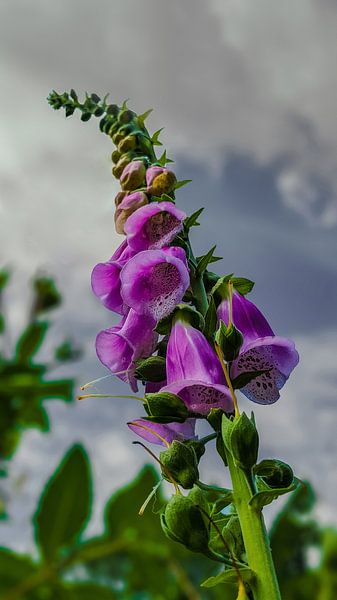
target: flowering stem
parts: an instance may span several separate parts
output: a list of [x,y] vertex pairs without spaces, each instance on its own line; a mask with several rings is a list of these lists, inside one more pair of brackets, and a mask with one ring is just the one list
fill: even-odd
[[235,462],[231,454],[227,452],[227,459],[233,487],[234,500],[240,522],[249,566],[255,574],[254,580],[250,583],[254,596],[254,600],[281,600],[281,598],[271,552],[269,540],[261,510],[250,505],[249,503],[254,494],[254,490],[252,484],[249,474],[239,467]]

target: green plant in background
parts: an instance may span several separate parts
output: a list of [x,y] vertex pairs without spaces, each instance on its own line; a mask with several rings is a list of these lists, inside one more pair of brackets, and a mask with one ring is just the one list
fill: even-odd
[[6,461],[12,457],[18,446],[23,431],[28,428],[37,428],[43,431],[48,431],[50,426],[48,415],[43,405],[43,400],[59,398],[69,403],[73,398],[73,381],[68,379],[51,379],[49,373],[52,368],[65,361],[79,358],[79,351],[67,340],[54,351],[53,363],[48,364],[44,362],[35,362],[35,357],[43,344],[51,323],[45,318],[45,314],[59,306],[62,300],[61,296],[52,278],[44,276],[38,276],[32,281],[33,295],[27,325],[21,333],[13,350],[10,345],[8,326],[5,313],[4,296],[4,291],[9,281],[9,272],[3,269],[0,274],[0,457],[5,472],[6,466]]
[[[167,512],[167,502],[159,491],[139,517],[139,510],[149,489],[157,488],[160,478],[152,467],[146,465],[131,483],[113,493],[104,510],[104,531],[99,535],[91,538],[85,533],[92,511],[92,479],[90,461],[83,447],[75,444],[66,454],[43,490],[33,521],[38,559],[17,553],[7,548],[0,548],[0,600],[194,600],[234,600],[236,596],[235,579],[224,582],[221,576],[222,584],[212,588],[199,588],[200,578],[217,577],[219,567],[201,554],[192,555],[182,546],[163,536],[157,514]],[[337,560],[337,531],[321,527],[311,518],[315,500],[311,485],[307,484],[297,489],[276,519],[271,529],[271,538],[275,549],[276,567],[284,600],[335,600],[337,592],[336,564]],[[225,527],[218,523],[228,544],[233,543],[229,533],[236,528],[236,516],[226,508],[221,514]],[[214,548],[219,544],[218,531],[214,528],[211,532]],[[310,566],[310,554],[314,549],[317,555],[317,566]]]

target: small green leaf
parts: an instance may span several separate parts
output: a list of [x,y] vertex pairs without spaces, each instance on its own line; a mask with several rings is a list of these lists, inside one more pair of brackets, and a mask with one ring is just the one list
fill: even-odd
[[34,355],[39,349],[43,341],[49,325],[48,321],[37,321],[29,324],[24,332],[19,339],[16,348],[16,356],[18,361],[22,363],[29,362]]
[[186,230],[188,231],[191,227],[200,225],[200,223],[198,223],[198,218],[204,210],[204,206],[193,213],[185,219],[184,224]]
[[216,246],[215,244],[206,254],[197,259],[196,276],[201,276],[207,268],[208,264],[215,261],[211,260],[214,258],[213,256]]
[[241,295],[245,295],[249,293],[253,288],[255,284],[254,282],[246,278],[238,277],[232,277],[231,280],[236,291],[238,291]]
[[[229,568],[223,571],[217,575],[209,578],[201,583],[201,587],[205,587],[210,588],[216,586],[220,584],[238,584],[238,573],[236,569]],[[243,581],[247,582],[251,582],[254,578],[254,572],[248,567],[240,567],[239,571]]]
[[37,567],[29,557],[25,556],[21,556],[13,551],[5,548],[0,548],[0,587],[1,597],[5,596],[5,592],[8,591],[33,575],[37,571]]
[[187,179],[185,180],[177,181],[175,184],[175,185],[174,189],[178,189],[193,181],[191,179]]
[[253,380],[261,375],[270,371],[272,369],[265,369],[261,370],[251,371],[244,372],[237,376],[236,378],[232,380],[232,384],[234,389],[240,389],[244,387]]
[[217,326],[217,315],[215,303],[212,295],[209,300],[209,305],[205,317],[205,324],[203,332],[207,339],[212,343],[214,342],[214,336]]
[[161,166],[165,167],[167,165],[165,164],[174,163],[174,161],[167,157],[167,154],[165,149],[164,151],[160,158],[158,159],[156,164],[158,164]]
[[155,132],[154,133],[151,138],[151,143],[156,146],[162,146],[162,144],[159,140],[159,136],[161,132],[162,132],[164,128],[161,128]]
[[295,490],[302,483],[297,479],[295,478],[292,484],[285,488],[271,488],[265,484],[265,490],[258,492],[253,496],[249,502],[249,505],[253,508],[259,511],[266,505],[272,502],[280,496],[286,494]]
[[76,543],[87,523],[91,510],[91,471],[88,457],[84,449],[78,445],[74,445],[66,454],[58,467],[47,484],[40,500],[38,508],[34,518],[36,540],[45,559],[52,560],[56,558],[65,547],[70,548]]
[[140,115],[138,115],[138,121],[141,127],[143,127],[145,122],[145,121],[153,111],[152,107],[151,109],[149,109]]
[[0,313],[0,334],[2,334],[4,332],[5,328],[5,320],[4,315]]

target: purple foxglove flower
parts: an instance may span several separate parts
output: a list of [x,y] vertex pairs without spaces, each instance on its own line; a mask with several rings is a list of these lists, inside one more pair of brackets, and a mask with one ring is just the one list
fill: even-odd
[[125,234],[125,224],[128,218],[138,209],[143,206],[148,204],[148,199],[145,193],[140,191],[128,194],[125,192],[119,192],[117,195],[115,200],[116,204],[116,209],[114,219],[116,232],[120,234]]
[[124,314],[127,309],[121,295],[121,289],[120,274],[123,267],[134,253],[128,246],[127,242],[125,240],[117,249],[111,258],[106,263],[98,263],[93,270],[91,279],[92,289],[94,293],[101,301],[105,307],[120,314]]
[[132,214],[128,219],[124,228],[129,246],[136,251],[166,247],[182,229],[183,225],[183,220],[187,217],[184,212],[176,208],[174,204],[169,202],[164,202],[147,204]]
[[174,173],[170,170],[166,168],[158,166],[153,166],[146,170],[146,179],[147,189],[148,193],[153,195],[160,196],[164,193],[169,193],[174,190],[176,182],[176,177]]
[[156,393],[160,391],[167,383],[167,381],[165,380],[161,382],[146,382],[145,385],[145,394],[150,393]]
[[126,165],[120,177],[121,186],[123,190],[134,190],[143,185],[145,181],[146,168],[142,161],[132,161]]
[[183,423],[177,423],[161,424],[148,421],[144,419],[137,419],[127,425],[134,432],[148,442],[164,446],[166,446],[164,439],[169,445],[175,440],[181,441],[193,439],[196,439],[195,430],[195,419],[188,419]]
[[125,303],[140,314],[149,316],[158,321],[169,314],[182,299],[190,283],[188,271],[186,265],[186,257],[184,251],[180,248],[167,248],[159,250],[148,250],[138,253],[128,261],[121,271],[121,293]]
[[[283,387],[289,376],[298,363],[299,357],[294,344],[291,340],[281,337],[275,336],[267,321],[257,307],[238,292],[234,292],[232,305],[233,313],[233,323],[240,330],[244,337],[244,342],[239,355],[232,363],[230,370],[231,378],[234,379],[245,372],[269,369],[267,372],[257,377],[240,390],[250,400],[260,404],[271,404],[277,401],[280,396],[279,390]],[[218,308],[218,317],[228,324],[228,317],[229,311],[228,300],[224,300]]]
[[191,411],[202,414],[208,414],[212,408],[220,408],[227,412],[233,411],[233,405],[230,393],[225,381],[223,370],[216,354],[202,333],[190,325],[177,321],[173,326],[168,343],[166,364],[167,374],[167,385],[161,390],[171,392],[179,396]]
[[140,316],[131,309],[128,313],[117,326],[101,331],[96,338],[96,349],[97,355],[101,362],[122,380],[129,383],[133,391],[138,391],[137,382],[134,376],[135,367],[135,363],[138,359],[150,356],[153,352],[157,342],[158,336],[153,330],[155,323],[151,318],[144,315]]

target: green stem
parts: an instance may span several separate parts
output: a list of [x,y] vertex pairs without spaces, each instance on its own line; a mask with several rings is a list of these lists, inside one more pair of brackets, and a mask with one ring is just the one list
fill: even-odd
[[251,479],[247,473],[237,466],[232,456],[227,451],[227,457],[233,488],[234,500],[241,526],[246,553],[249,567],[254,571],[255,577],[251,585],[254,596],[254,600],[281,600],[281,598],[271,552],[269,540],[261,510],[249,506],[249,502],[254,493]]

